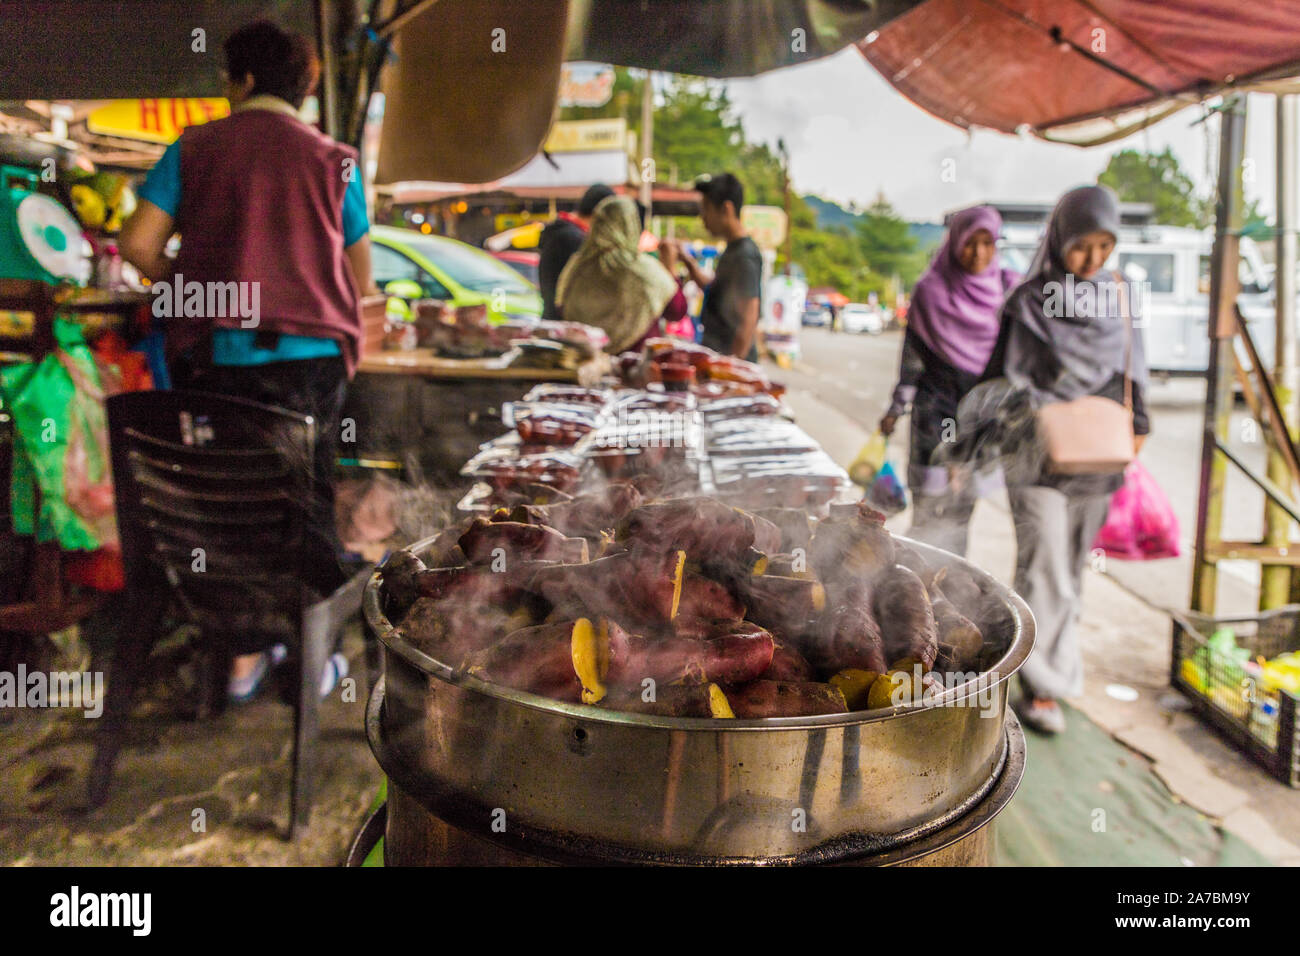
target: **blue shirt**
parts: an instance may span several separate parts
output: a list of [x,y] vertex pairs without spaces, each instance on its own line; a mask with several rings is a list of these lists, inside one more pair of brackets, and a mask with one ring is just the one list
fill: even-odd
[[[329,338],[281,334],[275,348],[270,349],[260,348],[255,345],[256,330],[232,329],[216,329],[213,333],[213,365],[246,366],[293,360],[337,356],[341,354],[338,342]],[[159,161],[151,170],[137,193],[139,199],[147,200],[169,215],[174,217],[179,206],[182,186],[180,144],[178,139],[168,147]],[[353,245],[369,232],[364,191],[359,177],[355,177],[347,183],[342,209],[342,228],[345,247]]]

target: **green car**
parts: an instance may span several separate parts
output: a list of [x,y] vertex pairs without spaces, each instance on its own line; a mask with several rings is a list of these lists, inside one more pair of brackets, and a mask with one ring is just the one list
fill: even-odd
[[[510,319],[539,319],[542,311],[542,302],[538,289],[512,268],[484,251],[452,238],[424,234],[412,230],[376,225],[370,231],[372,250],[372,273],[376,285],[388,295],[400,300],[431,298],[450,302],[457,307],[486,305],[490,323]],[[389,312],[399,314],[406,309],[405,303],[390,301]]]

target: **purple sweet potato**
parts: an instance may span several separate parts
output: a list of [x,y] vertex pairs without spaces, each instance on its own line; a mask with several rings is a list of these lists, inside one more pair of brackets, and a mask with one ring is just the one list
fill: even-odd
[[636,549],[619,553],[583,564],[557,565],[539,570],[532,580],[532,589],[556,606],[583,606],[600,616],[642,624],[661,625],[672,621],[679,612],[684,574],[685,554],[680,551],[664,553]]
[[681,616],[711,620],[739,620],[745,617],[745,607],[725,585],[702,575],[687,572],[683,578],[679,612]]
[[836,600],[823,617],[816,631],[805,639],[804,652],[812,664],[821,671],[840,671],[846,669],[858,669],[880,673],[887,669],[881,628],[873,613],[870,593],[864,587],[837,593]]
[[635,542],[636,547],[662,551],[683,549],[691,560],[703,563],[730,559],[754,546],[755,530],[753,516],[714,499],[703,496],[662,501],[643,505],[630,511],[618,528],[618,539]]
[[571,563],[580,563],[588,561],[588,545],[584,539],[567,537],[560,532],[546,526],[477,518],[459,539],[459,546],[472,564],[489,564],[503,555],[507,562],[523,560],[550,560]]
[[765,574],[749,577],[742,586],[742,598],[746,605],[748,618],[778,634],[794,636],[805,632],[826,608],[826,591],[820,583],[810,578],[797,578]]
[[894,565],[895,550],[894,541],[885,526],[868,515],[856,511],[849,517],[830,517],[819,522],[808,547],[809,563],[819,579],[828,585],[837,582],[865,582],[886,571]]
[[738,719],[805,716],[847,713],[848,709],[843,694],[830,684],[807,682],[794,682],[767,680],[755,680],[741,686],[725,688],[725,692],[732,710]]
[[760,675],[759,680],[784,682],[806,682],[815,680],[815,672],[810,662],[792,646],[777,641],[775,645],[772,661],[768,668]]
[[614,710],[661,716],[696,718],[729,718],[734,716],[724,692],[715,683],[670,684],[644,689],[637,687],[622,688],[614,690],[600,702],[603,707]]
[[933,667],[938,650],[936,624],[929,596],[921,579],[911,570],[901,565],[896,565],[880,576],[873,590],[873,609],[880,626],[886,660],[890,669],[906,669],[913,663],[920,663],[926,672]]
[[638,685],[648,677],[658,684],[678,682],[696,682],[741,683],[754,679],[771,665],[775,646],[771,633],[748,622],[731,622],[722,626],[712,638],[702,639],[673,636],[651,637],[631,636],[625,665],[616,673],[611,669],[611,680],[621,685]]

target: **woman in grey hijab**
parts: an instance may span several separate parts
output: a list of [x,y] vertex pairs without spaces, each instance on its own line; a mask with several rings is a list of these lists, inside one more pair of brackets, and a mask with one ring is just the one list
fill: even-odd
[[[1082,655],[1075,627],[1081,604],[1082,577],[1096,535],[1106,518],[1110,497],[1122,485],[1122,474],[1065,476],[1048,473],[1032,430],[1032,417],[1023,411],[1092,394],[1124,402],[1126,371],[1131,380],[1134,431],[1139,449],[1149,428],[1144,402],[1147,374],[1140,328],[1133,328],[1132,296],[1123,278],[1102,268],[1114,249],[1119,229],[1119,205],[1114,193],[1102,186],[1071,189],[1058,201],[1026,279],[1011,292],[1003,308],[1001,332],[983,379],[1003,379],[1011,387],[997,404],[1001,413],[1018,406],[1021,427],[998,436],[1001,454],[1016,461],[1008,470],[1008,490],[1017,537],[1016,589],[1029,604],[1036,622],[1036,648],[1019,673],[1025,693],[1014,708],[1028,726],[1050,734],[1064,730],[1064,717],[1057,699],[1083,693]],[[982,401],[972,392],[972,405]]]

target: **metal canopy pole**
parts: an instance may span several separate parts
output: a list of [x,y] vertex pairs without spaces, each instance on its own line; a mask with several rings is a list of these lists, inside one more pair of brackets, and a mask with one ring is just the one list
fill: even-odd
[[1244,96],[1226,98],[1219,112],[1221,122],[1218,185],[1216,200],[1216,231],[1211,264],[1211,320],[1208,325],[1210,340],[1191,599],[1192,610],[1212,615],[1217,601],[1217,569],[1214,556],[1221,534],[1226,463],[1216,452],[1217,444],[1227,444],[1233,400],[1233,336],[1236,330],[1235,311],[1239,287],[1239,239],[1242,222],[1243,200],[1242,193],[1246,106]]

